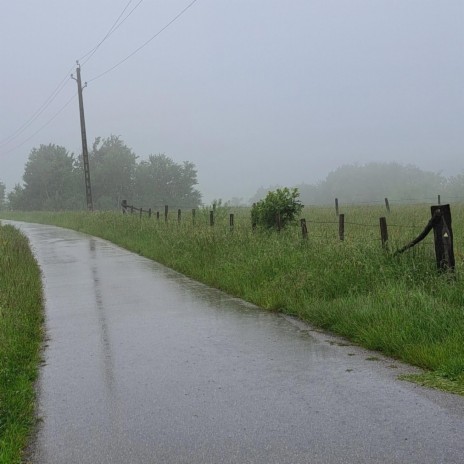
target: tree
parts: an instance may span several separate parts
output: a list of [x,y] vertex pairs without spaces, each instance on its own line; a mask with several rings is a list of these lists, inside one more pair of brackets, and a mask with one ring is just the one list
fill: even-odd
[[266,197],[253,205],[251,213],[253,222],[258,225],[268,228],[273,228],[277,226],[284,227],[295,221],[301,212],[303,206],[298,199],[299,195],[298,189],[281,188],[274,191],[268,192]]
[[16,186],[9,198],[12,207],[16,209],[33,210],[48,210],[71,209],[79,208],[82,203],[82,197],[79,193],[78,184],[79,180],[77,176],[74,157],[64,147],[50,144],[32,149],[25,167],[23,178],[24,186]]
[[197,207],[201,201],[201,193],[193,187],[197,184],[197,172],[193,163],[186,161],[181,164],[176,163],[170,158],[162,153],[157,155],[150,155],[147,161],[141,161],[138,165],[135,174],[135,183],[134,198],[136,203],[141,205],[157,207],[161,207],[164,205],[169,205],[176,208]]
[[6,188],[4,183],[2,182],[0,182],[0,210],[4,209],[5,203],[5,196]]
[[[94,206],[98,209],[117,209],[123,199],[128,199],[132,197],[135,171],[137,165],[136,161],[137,157],[127,145],[117,136],[112,135],[108,138],[103,139],[99,137],[96,138],[89,156],[90,171],[93,200]],[[82,159],[80,159],[80,168],[83,179],[83,174]]]

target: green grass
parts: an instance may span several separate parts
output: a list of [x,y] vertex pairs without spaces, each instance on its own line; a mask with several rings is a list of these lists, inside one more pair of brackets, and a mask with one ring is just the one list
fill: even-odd
[[34,404],[35,400],[34,385],[38,370],[37,366],[40,360],[40,346],[42,338],[42,324],[43,320],[42,303],[42,289],[39,269],[30,251],[27,239],[16,229],[10,226],[0,226],[0,464],[21,463],[21,450],[25,447],[29,435],[35,422]]
[[[236,211],[234,232],[229,231],[228,210],[218,210],[215,227],[208,226],[208,212],[197,212],[195,227],[188,213],[183,213],[183,222],[178,225],[174,212],[167,223],[151,218],[109,213],[44,213],[14,214],[11,218],[59,225],[102,237],[149,258],[156,260],[187,275],[268,309],[294,315],[321,328],[342,335],[361,345],[426,369],[436,379],[435,386],[446,383],[447,389],[462,394],[464,381],[464,285],[461,277],[464,265],[462,241],[464,226],[464,207],[452,205],[457,272],[454,277],[436,272],[432,236],[400,257],[381,249],[379,226],[379,216],[385,216],[384,207],[348,207],[342,211],[345,215],[345,241],[339,241],[337,219],[332,208],[306,208],[303,214],[309,225],[309,239],[303,242],[298,227],[279,232],[251,231],[248,210]],[[424,205],[392,206],[392,213],[387,216],[390,237],[389,248],[394,250],[410,241],[422,230],[430,216],[430,208]]]

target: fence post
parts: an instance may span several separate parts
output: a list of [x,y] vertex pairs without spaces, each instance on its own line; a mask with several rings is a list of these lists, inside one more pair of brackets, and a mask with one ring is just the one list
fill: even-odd
[[150,207],[148,211],[149,218],[151,218],[152,214],[152,210]]
[[339,217],[339,237],[341,241],[343,241],[345,237],[345,224],[344,219],[345,215],[344,214],[340,214]]
[[165,222],[169,221],[168,220],[168,214],[169,210],[168,205],[165,205],[165,214],[164,212],[165,218]]
[[308,237],[308,233],[306,221],[303,217],[301,220],[300,218],[301,229],[302,233],[302,237],[305,241]]
[[338,198],[335,198],[335,207],[336,215],[339,216],[339,205]]
[[158,210],[156,215],[157,217],[158,222],[160,218],[160,213]]
[[232,213],[231,212],[229,220],[230,230],[233,231],[234,227],[234,214]]
[[435,248],[437,267],[440,270],[449,270],[454,271],[455,265],[455,261],[453,245],[452,218],[449,203],[444,205],[432,206],[431,209],[432,216],[438,212],[441,218],[441,219],[434,224],[433,228],[434,232]]
[[195,209],[192,209],[192,224],[195,225],[195,221],[196,211]]
[[438,205],[441,205],[441,197],[439,193],[437,197],[438,203]]
[[181,221],[181,209],[178,209],[178,215],[177,213],[178,223],[182,222]]
[[210,226],[214,226],[214,212],[212,209],[210,212]]
[[131,212],[132,215],[134,211],[134,206],[132,205],[130,206]]
[[122,200],[121,205],[123,214],[126,214],[126,210],[128,206],[127,204],[127,200]]
[[380,224],[380,230],[382,247],[385,248],[387,247],[388,237],[388,233],[387,222],[385,217],[381,217],[379,220]]
[[385,197],[385,203],[387,212],[390,213],[390,207],[389,202],[387,197]]

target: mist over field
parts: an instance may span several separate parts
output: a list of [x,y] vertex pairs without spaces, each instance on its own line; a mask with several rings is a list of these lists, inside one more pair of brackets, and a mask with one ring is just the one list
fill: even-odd
[[[78,159],[81,148],[76,82],[68,76],[76,71],[75,59],[81,60],[83,81],[89,81],[83,93],[89,147],[97,137],[119,136],[138,158],[136,162],[149,162],[149,155],[165,154],[176,165],[190,162],[197,170],[197,186],[203,203],[218,199],[248,202],[260,189],[275,185],[299,186],[310,202],[321,200],[308,186],[323,183],[341,166],[401,163],[431,173],[424,181],[434,196],[438,192],[434,182],[461,174],[464,168],[464,94],[462,84],[464,80],[464,4],[457,0],[407,0],[293,1],[284,3],[271,0],[220,2],[208,0],[146,2],[103,0],[59,3],[48,0],[41,2],[4,2],[0,23],[5,38],[0,45],[2,61],[0,131],[0,178],[9,193],[22,178],[31,151],[50,144],[63,147]],[[409,192],[395,190],[392,194],[402,198]],[[331,187],[323,197],[337,194]],[[369,193],[362,189],[358,194],[363,198]]]

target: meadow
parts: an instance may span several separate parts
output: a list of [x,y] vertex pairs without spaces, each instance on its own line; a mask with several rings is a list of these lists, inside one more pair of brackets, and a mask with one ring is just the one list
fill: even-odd
[[35,423],[35,401],[34,382],[37,376],[42,336],[43,313],[42,308],[42,290],[39,267],[31,253],[27,239],[16,229],[10,226],[0,226],[0,464],[12,464],[21,462],[21,451],[25,446]]
[[[182,220],[178,223],[176,211],[171,211],[167,222],[162,210],[158,221],[155,211],[152,217],[111,212],[75,213],[2,213],[2,217],[58,225],[101,237],[146,257],[162,263],[186,275],[267,309],[293,315],[320,328],[343,336],[358,344],[423,368],[427,371],[413,379],[426,385],[464,394],[464,286],[463,281],[464,205],[452,205],[456,270],[454,274],[437,272],[432,234],[417,246],[399,256],[393,252],[416,237],[430,218],[430,205],[392,205],[389,215],[384,207],[364,205],[344,205],[339,211],[345,215],[345,239],[341,241],[338,234],[338,219],[333,208],[305,207],[302,215],[307,221],[309,236],[304,240],[299,225],[280,231],[252,230],[249,209],[220,207],[215,210],[215,226],[209,225],[209,209],[197,210],[194,222],[191,211],[182,211]],[[389,240],[387,250],[381,246],[379,220],[382,215],[387,217]],[[232,231],[229,224],[229,213],[234,213],[235,224]]]

